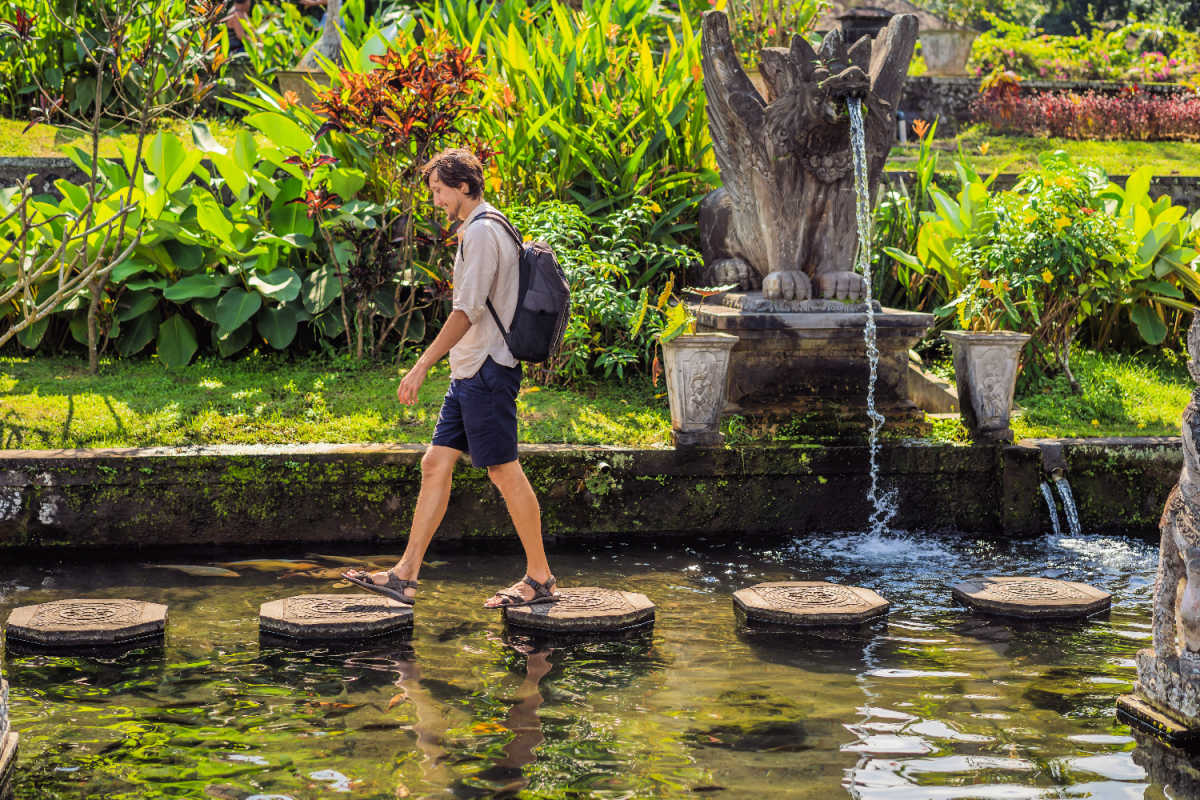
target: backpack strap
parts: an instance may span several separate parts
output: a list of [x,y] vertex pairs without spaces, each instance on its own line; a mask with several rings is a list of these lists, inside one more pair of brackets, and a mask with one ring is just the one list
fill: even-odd
[[[486,211],[470,219],[470,224],[480,219],[489,219],[499,222],[513,239],[518,248],[518,254],[520,254],[523,243],[521,235],[508,219],[504,215],[497,212],[490,212]],[[507,345],[510,335],[509,331],[502,323],[489,297],[486,297],[485,303],[504,339]],[[523,292],[526,286],[520,285],[528,279],[518,270],[519,283],[518,288],[518,298]],[[465,236],[460,239],[459,246],[461,251],[465,241]]]

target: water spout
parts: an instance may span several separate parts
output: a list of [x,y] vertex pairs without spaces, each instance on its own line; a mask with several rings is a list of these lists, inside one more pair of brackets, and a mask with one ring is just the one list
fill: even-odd
[[879,432],[886,420],[875,406],[875,391],[877,380],[879,354],[874,310],[870,260],[871,212],[866,158],[865,131],[862,102],[860,98],[849,98],[847,102],[851,126],[851,147],[855,181],[858,245],[853,268],[863,276],[865,288],[866,316],[864,335],[869,371],[866,405],[870,425],[868,433],[870,480],[868,499],[873,508],[869,521],[870,535],[877,536],[884,533],[896,510],[893,496],[880,493],[878,468]]
[[1073,537],[1081,535],[1081,528],[1071,489],[1065,477],[1057,477],[1053,480],[1062,500],[1065,515],[1067,519],[1070,532]]
[[1061,537],[1061,527],[1056,504],[1054,499],[1052,490],[1050,486],[1047,482],[1043,481],[1040,485],[1042,495],[1047,505],[1052,526],[1053,533],[1055,537]]

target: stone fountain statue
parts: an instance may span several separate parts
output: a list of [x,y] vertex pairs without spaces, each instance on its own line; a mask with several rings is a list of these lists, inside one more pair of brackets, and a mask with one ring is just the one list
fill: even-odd
[[[815,51],[802,36],[794,36],[790,48],[767,48],[761,52],[761,72],[767,88],[765,98],[750,80],[731,40],[728,19],[722,11],[705,13],[701,43],[709,125],[723,185],[702,202],[700,228],[705,264],[704,284],[736,284],[742,289],[700,306],[697,330],[729,332],[740,336],[730,360],[729,410],[756,419],[803,417],[811,432],[855,433],[864,427],[868,368],[862,329],[866,326],[865,280],[852,269],[859,242],[848,99],[863,100],[868,194],[874,197],[896,129],[896,111],[917,35],[917,19],[911,15],[896,15],[878,37],[846,43],[840,31],[832,31]],[[876,403],[894,427],[920,427],[922,416],[907,397],[908,351],[933,323],[930,315],[891,311],[876,316],[880,354]]]
[[[1131,725],[1139,744],[1134,759],[1148,770],[1152,779],[1173,789],[1178,797],[1200,797],[1200,756],[1196,751],[1200,743],[1200,389],[1195,389],[1183,416],[1182,433],[1183,464],[1178,484],[1170,493],[1160,523],[1160,551],[1153,610],[1153,647],[1137,652],[1137,677],[1134,693],[1118,699],[1119,716]],[[1194,318],[1188,334],[1189,371],[1194,381],[1200,384],[1200,314]]]
[[342,0],[328,0],[325,12],[322,19],[321,35],[318,39],[301,58],[296,69],[303,71],[317,71],[321,69],[320,65],[316,58],[316,53],[336,64],[340,63],[342,50],[341,39],[341,31],[339,22]]
[[850,269],[858,243],[846,97],[864,98],[869,191],[874,197],[895,132],[896,109],[918,33],[916,16],[896,15],[874,42],[867,36],[848,46],[837,28],[828,34],[816,52],[802,36],[794,35],[790,48],[774,47],[761,51],[761,72],[768,91],[764,100],[745,72],[730,37],[728,18],[715,10],[704,15],[702,49],[708,114],[714,149],[724,185],[705,199],[701,224],[707,265],[717,283],[739,282],[745,289],[761,285],[766,299],[807,301],[815,290],[823,298],[863,299],[863,279]]

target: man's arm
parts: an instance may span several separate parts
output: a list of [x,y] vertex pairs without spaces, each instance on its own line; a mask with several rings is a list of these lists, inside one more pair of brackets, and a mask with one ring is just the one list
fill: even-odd
[[434,340],[402,379],[397,390],[397,397],[402,404],[411,405],[416,404],[419,389],[425,379],[430,368],[447,354],[454,345],[458,343],[467,332],[472,324],[466,313],[461,310],[453,310]]

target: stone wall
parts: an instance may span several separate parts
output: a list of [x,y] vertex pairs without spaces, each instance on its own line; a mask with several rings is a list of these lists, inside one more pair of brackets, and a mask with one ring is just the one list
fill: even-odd
[[47,194],[60,195],[52,184],[59,179],[64,179],[77,183],[82,182],[85,177],[81,170],[68,158],[6,157],[0,157],[0,188],[16,186],[27,176],[34,175],[34,194]]
[[[980,78],[975,77],[947,78],[923,77],[908,77],[900,103],[900,111],[909,119],[939,120],[937,135],[941,137],[953,136],[971,121],[970,108],[972,102],[978,94]],[[1024,92],[1066,91],[1080,93],[1092,91],[1103,94],[1115,94],[1128,89],[1128,84],[1116,82],[1088,81],[1043,81],[1025,80],[1020,84]],[[1175,84],[1139,84],[1139,91],[1165,95],[1187,93],[1187,87]]]
[[[288,447],[165,448],[86,451],[0,451],[0,548],[112,548],[398,541],[406,535],[419,483],[420,445],[309,445]],[[780,445],[693,451],[544,446],[522,447],[522,463],[541,499],[546,533],[553,541],[619,535],[636,536],[782,534],[863,529],[870,510],[866,502],[868,453],[864,446],[792,446]],[[918,531],[952,530],[974,535],[1035,535],[1049,530],[1048,514],[1037,488],[1043,477],[1042,451],[1037,444],[997,447],[889,443],[881,451],[882,485],[898,490],[895,528]],[[1179,439],[1062,445],[1086,531],[1155,536],[1158,516],[1182,463]],[[442,539],[510,537],[511,527],[502,501],[483,470],[460,466]]]

